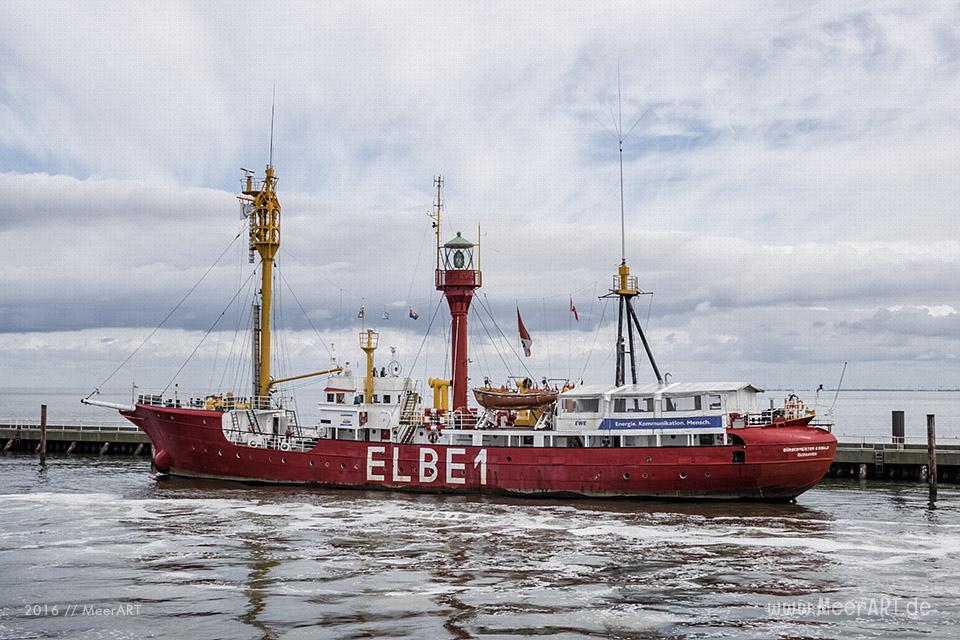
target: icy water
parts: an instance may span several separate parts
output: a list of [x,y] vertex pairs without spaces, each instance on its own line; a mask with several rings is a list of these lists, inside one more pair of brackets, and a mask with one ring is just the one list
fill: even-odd
[[562,638],[764,638],[955,637],[960,613],[960,491],[945,486],[933,505],[920,485],[874,485],[835,480],[803,495],[795,505],[556,501],[309,490],[153,478],[145,460],[112,458],[54,457],[44,473],[33,456],[0,456],[0,638],[456,638],[544,636]]

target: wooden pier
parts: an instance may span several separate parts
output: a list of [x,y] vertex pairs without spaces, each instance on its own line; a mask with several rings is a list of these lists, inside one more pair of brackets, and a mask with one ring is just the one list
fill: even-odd
[[[841,442],[838,446],[836,457],[827,477],[865,478],[883,480],[928,482],[929,477],[929,463],[928,446],[924,444],[882,443],[849,443]],[[936,472],[940,482],[955,483],[960,482],[960,445],[941,445],[936,447]]]
[[[46,453],[55,454],[89,454],[148,455],[151,451],[150,442],[145,433],[132,426],[114,425],[84,425],[46,424]],[[0,423],[0,450],[7,452],[41,452],[41,426],[38,424]]]

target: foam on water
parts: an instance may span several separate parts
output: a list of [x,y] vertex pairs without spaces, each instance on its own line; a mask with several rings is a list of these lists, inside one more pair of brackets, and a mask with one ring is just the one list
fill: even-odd
[[[916,488],[867,493],[829,487],[811,492],[796,505],[565,502],[309,490],[153,480],[141,467],[88,477],[81,466],[49,469],[42,485],[31,466],[15,464],[17,458],[0,458],[0,473],[8,474],[24,492],[0,494],[0,610],[0,638],[42,633],[54,637],[75,637],[89,630],[180,638],[179,620],[201,621],[211,636],[264,637],[264,632],[307,637],[306,628],[328,637],[363,635],[409,637],[555,632],[560,637],[639,634],[766,637],[796,635],[819,637],[887,633],[890,620],[828,617],[799,620],[767,613],[767,604],[829,596],[835,600],[867,594],[948,598],[960,569],[960,514],[948,505],[959,496],[945,488],[938,509],[930,511]],[[135,598],[144,608],[140,618],[76,622],[22,616],[24,604],[45,601],[128,602]],[[920,634],[951,624],[952,614],[944,610],[925,620],[896,620],[901,635]]]

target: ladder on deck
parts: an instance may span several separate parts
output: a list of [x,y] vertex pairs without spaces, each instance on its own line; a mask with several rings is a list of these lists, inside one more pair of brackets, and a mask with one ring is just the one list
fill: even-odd
[[403,429],[400,439],[401,443],[406,444],[411,441],[416,430],[419,426],[417,420],[419,417],[419,401],[416,386],[411,384],[409,377],[404,383],[402,393],[403,397],[399,411],[399,424]]
[[249,423],[254,427],[257,433],[262,434],[263,432],[257,419],[255,412],[251,409],[247,409],[246,412]]

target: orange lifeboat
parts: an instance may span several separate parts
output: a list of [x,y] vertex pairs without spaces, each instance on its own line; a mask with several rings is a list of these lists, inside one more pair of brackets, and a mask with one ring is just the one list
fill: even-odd
[[559,392],[555,390],[533,388],[522,391],[514,391],[503,388],[474,388],[473,391],[478,404],[488,409],[504,409],[515,410],[536,409],[555,402]]

